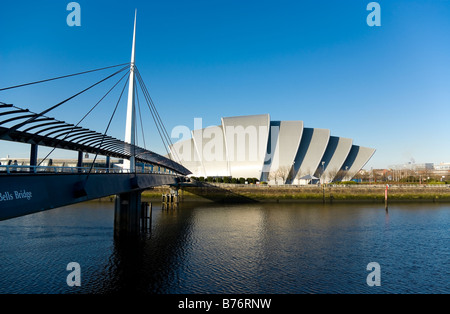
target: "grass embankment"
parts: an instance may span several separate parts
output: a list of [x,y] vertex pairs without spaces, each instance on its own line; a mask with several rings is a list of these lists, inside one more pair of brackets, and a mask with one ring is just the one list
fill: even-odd
[[[385,185],[369,185],[333,186],[329,185],[324,188],[317,186],[270,186],[248,185],[216,184],[209,184],[201,187],[191,187],[183,188],[182,194],[185,201],[192,200],[196,201],[206,199],[217,201],[231,202],[250,201],[264,202],[297,201],[337,202],[342,201],[361,201],[384,202],[385,196]],[[389,201],[417,201],[450,202],[450,187],[445,185],[439,186],[427,186],[407,185],[395,186],[389,187],[388,194]],[[143,197],[161,200],[162,195],[170,192],[170,187],[160,187],[144,192]]]

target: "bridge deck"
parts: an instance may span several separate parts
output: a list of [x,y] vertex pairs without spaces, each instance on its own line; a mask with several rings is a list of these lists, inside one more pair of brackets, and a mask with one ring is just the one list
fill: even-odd
[[170,174],[142,173],[100,173],[82,174],[60,173],[56,175],[51,173],[42,173],[38,174],[28,173],[0,175],[0,220],[4,220],[46,210],[112,195],[147,189],[156,186],[175,184],[179,180],[177,176]]
[[64,149],[69,150],[86,152],[106,156],[128,159],[133,156],[140,162],[158,165],[184,175],[187,175],[191,173],[188,169],[170,159],[151,151],[125,142],[107,135],[48,117],[38,113],[33,113],[28,110],[0,102],[0,140],[12,141]]

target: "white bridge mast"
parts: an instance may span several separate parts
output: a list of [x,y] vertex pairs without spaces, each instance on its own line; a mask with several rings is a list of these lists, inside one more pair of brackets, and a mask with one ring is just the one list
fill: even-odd
[[[135,14],[134,26],[133,39],[131,59],[130,69],[129,84],[128,96],[127,109],[126,124],[125,135],[125,142],[135,146],[135,122],[136,118],[135,111],[135,50],[136,30],[136,26],[137,8]],[[133,155],[134,151],[131,151],[132,157],[131,155],[130,160],[124,160],[123,167],[124,170],[128,170],[131,172],[135,172],[135,156]]]

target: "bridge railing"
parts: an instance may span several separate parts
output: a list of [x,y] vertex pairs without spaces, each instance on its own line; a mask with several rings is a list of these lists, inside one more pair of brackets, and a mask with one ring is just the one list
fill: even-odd
[[[116,173],[119,174],[130,173],[130,169],[115,168],[93,167],[92,169],[89,167],[79,167],[57,166],[40,166],[18,165],[0,165],[0,175],[4,174],[8,175],[17,174],[66,174],[70,173],[72,174],[95,173],[107,173],[112,174]],[[174,173],[158,171],[154,171],[147,169],[143,169],[139,167],[136,169],[135,173],[161,174],[165,174],[169,175]]]

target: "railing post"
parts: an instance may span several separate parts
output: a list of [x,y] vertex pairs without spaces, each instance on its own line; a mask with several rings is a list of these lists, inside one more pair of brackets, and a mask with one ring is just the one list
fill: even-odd
[[30,172],[36,173],[37,160],[38,154],[38,145],[36,144],[31,144],[30,155]]
[[83,157],[83,152],[81,151],[78,152],[78,157],[77,164],[78,172],[80,173],[82,172],[81,167],[82,169]]
[[111,172],[109,171],[110,165],[110,156],[107,156],[106,159],[106,173],[107,173]]

